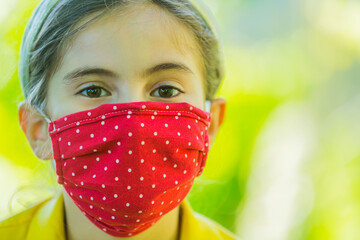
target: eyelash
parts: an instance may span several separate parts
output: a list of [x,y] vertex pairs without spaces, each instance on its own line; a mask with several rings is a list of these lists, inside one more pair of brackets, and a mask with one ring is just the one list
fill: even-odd
[[[95,85],[91,85],[91,86],[85,88],[79,91],[77,94],[80,94],[86,97],[93,98],[99,98],[102,96],[98,97],[91,97],[87,96],[84,94],[82,94],[83,92],[88,90],[91,89],[101,89],[99,90],[104,91],[108,94],[107,96],[111,95],[107,90],[100,86]],[[153,96],[153,93],[158,90],[166,88],[170,88],[179,92],[179,93],[174,96],[170,97],[162,97],[163,98],[172,98],[176,97],[182,93],[184,93],[184,92],[177,88],[170,85],[164,85],[160,86],[150,93],[151,96]],[[154,96],[156,97],[160,97],[162,96]]]

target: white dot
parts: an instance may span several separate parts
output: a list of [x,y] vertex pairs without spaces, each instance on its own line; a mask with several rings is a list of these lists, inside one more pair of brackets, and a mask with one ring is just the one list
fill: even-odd
[[80,122],[77,122],[76,125],[79,126],[80,124]]
[[198,123],[198,121],[199,120],[195,119],[195,122]]
[[115,212],[116,210],[117,209],[113,209],[111,210]]
[[185,154],[185,158],[189,157],[187,156],[189,155]]
[[203,135],[203,131],[201,131],[201,135]]
[[98,157],[97,156],[96,161],[99,161],[101,159]]
[[82,196],[82,195],[79,195],[80,199],[84,198]]
[[166,144],[169,144],[169,141],[167,139]]
[[191,127],[192,126],[188,125],[188,128],[191,129]]
[[[124,215],[125,218],[129,217],[127,216],[129,215]],[[128,234],[131,236],[131,233]]]
[[152,167],[152,170],[155,171],[155,167]]
[[175,151],[178,152],[180,150],[178,149]]
[[150,202],[153,204],[156,202],[154,201]]
[[68,146],[72,145],[71,144],[71,142],[68,142]]
[[190,110],[193,110],[193,107],[190,107]]
[[121,142],[117,142],[117,145],[120,146],[121,144]]
[[132,117],[129,115],[127,115],[127,119],[130,119]]
[[117,110],[117,106],[115,106],[114,105],[113,110]]
[[74,193],[70,192],[70,195],[73,196],[73,194]]
[[168,159],[165,157],[162,159],[165,161]]
[[116,130],[119,128],[117,124],[115,127]]
[[208,143],[205,143],[205,146],[208,147]]
[[111,150],[108,150],[108,153],[111,154]]
[[104,167],[104,171],[107,171],[108,168],[106,167]]
[[166,174],[163,174],[163,178],[166,178]]
[[115,217],[113,216],[110,218],[115,219]]
[[86,113],[89,115],[87,116],[91,116],[91,112]]
[[188,171],[184,170],[184,174],[188,173],[186,172]]
[[193,163],[195,163],[196,159],[195,161],[195,157],[193,160]]
[[97,152],[96,148],[95,150],[94,148],[93,152]]
[[179,116],[181,116],[181,113],[178,113]]
[[131,186],[127,186],[127,189],[130,190],[131,188]]
[[175,181],[176,186],[178,183],[178,181]]
[[96,178],[96,175],[94,173],[93,178]]
[[132,170],[130,167],[128,170],[129,174]]
[[118,181],[120,179],[117,177],[115,177],[115,181]]
[[153,149],[153,153],[156,153],[156,149]]
[[163,213],[161,211],[159,215],[161,216]]
[[59,137],[59,141],[61,141],[61,139],[63,138]]
[[92,197],[89,198],[93,201],[95,199]]
[[155,118],[155,116],[150,116],[152,117],[150,118],[154,120]]
[[157,136],[157,132],[154,132],[154,136]]
[[66,118],[65,116],[64,121],[67,121],[67,117]]
[[144,123],[141,123],[141,127],[144,127]]
[[116,159],[116,163],[119,163],[119,159]]
[[141,159],[141,163],[144,163],[144,159]]
[[179,117],[177,116],[175,116],[175,119],[179,119]]
[[163,202],[162,200],[161,205],[164,205],[164,201]]
[[104,142],[108,140],[107,139],[105,136],[103,139]]
[[141,194],[140,193],[139,198],[143,198],[143,194]]
[[105,125],[105,122],[103,121],[102,120],[101,125]]
[[144,145],[145,143],[145,141],[143,141],[142,140],[141,145]]
[[90,137],[93,138],[94,138],[94,134],[90,134]]
[[72,172],[72,176],[75,176],[75,174],[76,173]]
[[82,187],[84,184],[84,182],[82,180],[81,183]]
[[140,219],[137,219],[136,222],[140,222]]
[[174,164],[174,168],[178,167],[177,166],[177,164]]
[[128,114],[131,115],[132,113],[132,111],[128,111]]
[[167,104],[166,109],[169,109],[169,106]]
[[129,207],[131,205],[128,203],[126,203],[126,206]]
[[141,210],[137,212],[140,214],[143,212]]
[[81,131],[78,129],[77,128],[76,133],[79,133]]
[[93,209],[93,206],[92,205],[88,206],[92,209]]
[[128,136],[131,137],[132,135],[131,131],[130,133],[129,131]]
[[114,198],[117,198],[119,196],[116,194],[114,194]]
[[131,149],[128,153],[129,153],[130,156],[132,153]]
[[83,148],[83,146],[80,146],[79,149],[82,150]]
[[165,123],[165,127],[168,127],[168,125],[169,124]]
[[105,195],[103,198],[104,202],[106,199]]
[[144,179],[144,177],[140,177],[140,181],[143,181]]
[[102,188],[105,188],[105,186],[106,185],[102,184]]
[[188,145],[191,146],[191,142],[189,142]]
[[105,119],[105,115],[104,116],[103,114],[102,119]]
[[87,165],[84,165],[83,168],[86,169],[87,169]]
[[152,188],[155,188],[155,184],[152,184]]
[[144,109],[147,107],[144,105],[141,107]]
[[179,131],[177,134],[179,137],[181,135]]

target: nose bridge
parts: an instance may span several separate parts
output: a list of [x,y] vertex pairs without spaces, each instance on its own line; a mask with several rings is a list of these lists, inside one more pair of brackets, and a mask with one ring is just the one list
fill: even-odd
[[128,78],[125,80],[120,82],[119,85],[120,83],[119,90],[120,88],[119,94],[117,97],[116,102],[122,103],[146,101],[146,94],[144,91],[144,87],[140,79],[136,79],[135,77],[130,77],[132,78]]

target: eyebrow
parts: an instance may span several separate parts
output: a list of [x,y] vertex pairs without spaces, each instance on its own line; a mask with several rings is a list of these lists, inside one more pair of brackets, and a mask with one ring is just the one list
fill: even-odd
[[[70,83],[70,81],[75,79],[89,75],[96,75],[105,76],[113,78],[119,78],[119,75],[110,70],[109,70],[102,68],[92,67],[86,66],[74,70],[69,73],[65,75],[64,79],[65,83]],[[143,77],[149,76],[156,73],[164,71],[173,70],[183,71],[187,73],[194,74],[186,65],[179,63],[172,63],[168,62],[170,63],[162,63],[145,70],[141,75]]]

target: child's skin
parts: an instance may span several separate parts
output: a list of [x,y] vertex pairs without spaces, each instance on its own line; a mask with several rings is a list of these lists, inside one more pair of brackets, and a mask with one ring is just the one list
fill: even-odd
[[[71,48],[66,51],[62,63],[49,82],[47,93],[47,112],[52,121],[69,114],[94,108],[106,103],[117,103],[147,101],[178,102],[186,102],[204,110],[205,101],[203,64],[198,45],[188,29],[171,15],[163,10],[151,4],[131,6],[120,14],[109,15],[92,24],[84,31],[77,35],[71,43]],[[35,154],[41,159],[52,159],[52,152],[51,143],[47,130],[48,125],[44,118],[33,109],[26,108],[24,103],[19,104],[19,121]],[[99,229],[88,220],[63,190],[65,208],[67,239],[116,239]],[[128,239],[177,239],[179,228],[179,207],[176,207],[153,226],[144,232]],[[214,99],[211,106],[212,119],[209,131],[210,144],[212,143],[223,120],[225,108],[225,99]],[[75,79],[63,80],[65,76],[77,69],[85,67],[106,69],[112,74],[89,74]],[[149,73],[149,69],[163,63],[179,64],[188,70],[176,68],[167,69],[161,68]],[[159,91],[160,86],[171,86],[177,89],[165,88],[161,90],[168,90],[167,95]],[[99,86],[91,92],[83,90],[93,85]],[[160,96],[171,96],[166,98]]]

